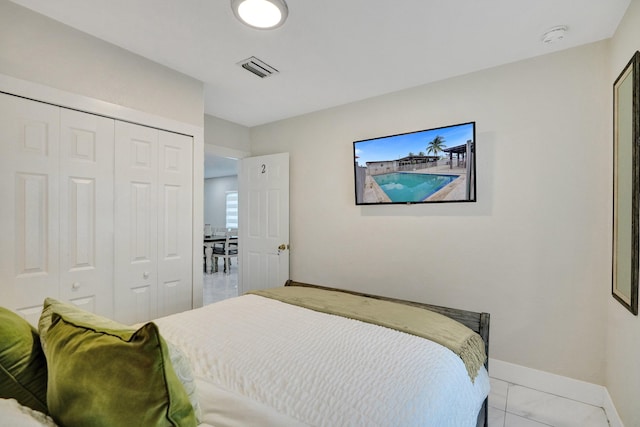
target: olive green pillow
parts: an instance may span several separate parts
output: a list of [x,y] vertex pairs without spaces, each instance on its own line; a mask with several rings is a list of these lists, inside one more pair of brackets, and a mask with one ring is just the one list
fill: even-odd
[[21,404],[41,412],[47,413],[46,399],[47,383],[47,369],[46,360],[41,348],[38,333],[26,320],[10,310],[0,307],[0,398],[14,398]]
[[46,356],[47,353],[47,340],[48,330],[52,322],[52,316],[54,312],[63,315],[67,314],[78,320],[95,325],[100,328],[117,329],[123,329],[127,328],[132,329],[120,323],[82,309],[71,303],[61,301],[48,297],[44,300],[43,309],[39,318],[38,329],[40,337],[41,346]]
[[46,335],[46,352],[48,367],[48,378],[47,401],[50,414],[57,423],[66,427],[85,426],[196,426],[196,419],[192,405],[170,362],[168,348],[154,323],[148,323],[137,330],[126,329],[116,329],[86,320],[86,313],[58,313],[54,310]]
[[[71,316],[75,319],[103,329],[118,330],[126,330],[135,331],[135,327],[130,327],[110,319],[84,310],[73,304],[62,301],[49,297],[44,300],[43,310],[38,323],[41,344],[45,354],[47,353],[47,334],[52,322],[52,317],[54,312],[64,315],[66,314]],[[195,412],[197,421],[201,416],[201,410],[199,405],[195,381],[188,359],[178,347],[165,340],[167,345],[172,366],[180,381],[183,385],[188,395]]]

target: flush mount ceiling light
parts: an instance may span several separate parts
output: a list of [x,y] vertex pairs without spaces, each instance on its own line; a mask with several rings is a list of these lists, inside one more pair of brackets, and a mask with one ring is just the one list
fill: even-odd
[[550,29],[543,34],[542,40],[545,44],[549,44],[557,42],[563,39],[569,27],[563,25],[561,26],[557,26]]
[[262,29],[273,29],[283,25],[288,15],[288,8],[284,0],[231,0],[231,5],[234,15],[243,23],[253,28]]

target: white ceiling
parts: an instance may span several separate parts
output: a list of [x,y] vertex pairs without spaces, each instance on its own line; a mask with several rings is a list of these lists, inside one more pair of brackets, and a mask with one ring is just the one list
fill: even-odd
[[[284,26],[272,31],[255,30],[240,24],[235,18],[227,0],[12,0],[19,4],[205,82],[205,113],[246,126],[254,126],[367,98],[611,37],[631,0],[287,0],[290,15]],[[279,70],[279,74],[262,80],[239,67],[235,63],[254,55]],[[542,33],[556,25],[567,25],[570,31],[562,42],[551,45],[541,43]]]

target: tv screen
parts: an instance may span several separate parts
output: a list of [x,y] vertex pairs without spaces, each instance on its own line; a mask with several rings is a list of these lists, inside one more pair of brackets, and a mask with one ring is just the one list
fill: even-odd
[[448,202],[476,202],[475,122],[468,122],[454,125],[358,141],[353,142],[356,204],[361,205],[433,203]]

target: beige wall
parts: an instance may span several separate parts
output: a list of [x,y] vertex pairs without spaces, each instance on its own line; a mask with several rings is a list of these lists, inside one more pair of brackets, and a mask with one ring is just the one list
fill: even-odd
[[[640,319],[633,315],[611,297],[608,298],[608,325],[606,346],[607,350],[606,385],[622,420],[626,426],[640,426],[640,408],[638,404],[638,396],[640,396]],[[640,0],[633,0],[624,18],[614,36],[610,41],[611,53],[609,76],[608,83],[610,87],[636,50],[640,50]],[[612,94],[611,88],[607,98],[608,118],[612,118]],[[606,141],[611,143],[612,127],[612,120],[609,120],[609,127]],[[608,203],[613,199],[609,193]]]
[[0,0],[0,73],[21,79],[101,100],[198,126],[203,126],[204,106],[203,86],[201,82],[86,34],[17,5],[7,0]]
[[[609,71],[607,65],[607,42],[601,42],[275,123],[252,128],[252,155],[289,151],[291,158],[291,277],[299,281],[324,284],[491,313],[491,356],[504,361],[604,385],[606,317],[610,277],[610,139],[606,127]],[[355,206],[352,141],[457,123],[477,121],[477,203],[400,206]]]
[[205,139],[205,143],[209,145],[214,145],[218,147],[223,147],[246,152],[250,152],[250,131],[247,127],[222,119],[209,115],[204,115]]

